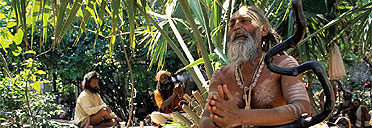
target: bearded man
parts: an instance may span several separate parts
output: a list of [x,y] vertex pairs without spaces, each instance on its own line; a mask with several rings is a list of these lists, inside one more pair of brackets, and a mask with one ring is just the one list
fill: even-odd
[[[311,110],[309,98],[306,90],[300,76],[295,77],[282,75],[271,72],[265,65],[263,61],[264,51],[262,46],[264,37],[268,35],[269,31],[268,23],[263,13],[259,8],[252,6],[242,6],[233,15],[229,23],[229,37],[230,37],[228,54],[231,64],[222,67],[213,74],[210,82],[208,99],[199,125],[204,128],[215,127],[236,127],[240,126],[244,127],[253,126],[267,126],[280,125],[292,122],[301,117],[302,114],[310,114]],[[298,62],[292,57],[287,55],[278,55],[273,58],[274,64],[284,67],[298,66]]]
[[84,76],[84,80],[82,82],[82,87],[84,90],[82,91],[77,99],[75,111],[74,122],[74,124],[80,127],[99,126],[97,127],[106,126],[113,126],[118,125],[118,123],[122,121],[122,120],[115,115],[111,110],[103,101],[98,93],[100,89],[98,81],[98,73],[95,71],[93,71],[88,73]]
[[161,70],[157,73],[155,77],[158,82],[157,84],[157,88],[154,92],[154,96],[157,107],[158,105],[159,111],[152,112],[151,116],[151,120],[155,123],[158,124],[163,125],[165,124],[167,120],[172,119],[171,113],[177,111],[179,112],[183,110],[182,109],[181,105],[179,104],[181,99],[182,99],[183,93],[183,88],[177,80],[172,79],[171,74],[170,72]]
[[355,99],[353,102],[353,107],[351,111],[356,115],[356,121],[355,126],[358,128],[371,128],[371,125],[369,124],[371,116],[369,113],[368,107],[366,105],[362,105],[360,100],[359,99]]

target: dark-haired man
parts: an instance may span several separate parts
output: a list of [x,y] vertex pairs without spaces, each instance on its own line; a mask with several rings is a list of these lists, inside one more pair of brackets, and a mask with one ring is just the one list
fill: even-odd
[[157,124],[165,124],[167,120],[172,118],[173,117],[169,114],[175,111],[182,111],[182,109],[179,103],[182,98],[183,94],[183,88],[176,80],[172,80],[171,75],[171,73],[167,71],[159,71],[155,77],[158,82],[157,84],[157,88],[154,92],[154,96],[156,104],[159,108],[159,112],[153,112],[151,115],[151,120]]
[[353,102],[353,109],[351,111],[355,112],[356,118],[356,122],[355,124],[356,128],[371,128],[371,125],[369,124],[371,116],[369,113],[368,107],[364,105],[362,105],[360,100],[359,99],[355,99]]
[[98,79],[98,73],[94,71],[88,73],[84,76],[84,80],[82,82],[82,87],[84,90],[82,91],[77,99],[75,111],[74,123],[80,127],[97,126],[114,126],[118,124],[118,122],[121,122],[121,119],[116,116],[111,110],[103,101],[98,93],[100,89]]

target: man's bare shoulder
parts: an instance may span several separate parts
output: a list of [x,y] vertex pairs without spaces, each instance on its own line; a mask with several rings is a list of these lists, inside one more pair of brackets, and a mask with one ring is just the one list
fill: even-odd
[[220,85],[224,84],[224,79],[226,79],[228,75],[232,76],[234,72],[234,68],[232,67],[235,67],[231,64],[223,66],[222,66],[214,72],[212,77],[210,81],[210,89],[214,90],[212,88],[217,89],[217,86]]
[[222,66],[213,73],[222,77],[226,75],[230,75],[234,73],[234,68],[235,68],[233,64],[227,64],[229,65]]
[[296,59],[293,57],[289,55],[278,55],[273,57],[273,62],[274,64],[286,67],[295,66],[299,65]]

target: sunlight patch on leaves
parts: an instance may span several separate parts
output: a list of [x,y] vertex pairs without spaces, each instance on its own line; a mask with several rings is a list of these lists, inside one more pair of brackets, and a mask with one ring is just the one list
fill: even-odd
[[32,50],[29,50],[24,53],[26,54],[34,54],[35,56],[36,52]]
[[43,82],[40,81],[38,81],[32,84],[32,88],[36,90],[36,91],[40,91],[41,89],[40,88],[40,84]]
[[22,48],[18,46],[17,45],[17,49],[13,50],[12,53],[14,56],[17,56],[21,54],[22,50]]
[[0,19],[2,19],[6,18],[5,14],[1,13],[0,14]]
[[15,26],[16,26],[16,22],[8,22],[6,26],[7,28],[11,28]]
[[42,70],[39,70],[35,73],[42,75],[46,74],[47,73]]
[[15,35],[13,40],[16,44],[17,45],[21,44],[21,43],[23,39],[24,33],[22,29],[18,29],[17,33]]

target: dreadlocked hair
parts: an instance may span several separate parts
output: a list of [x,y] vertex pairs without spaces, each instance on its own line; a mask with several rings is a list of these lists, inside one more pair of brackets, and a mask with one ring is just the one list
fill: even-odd
[[269,49],[275,45],[280,43],[281,41],[282,43],[282,39],[281,37],[274,29],[270,27],[269,30],[268,34],[262,38],[262,47],[263,51],[267,52]]

